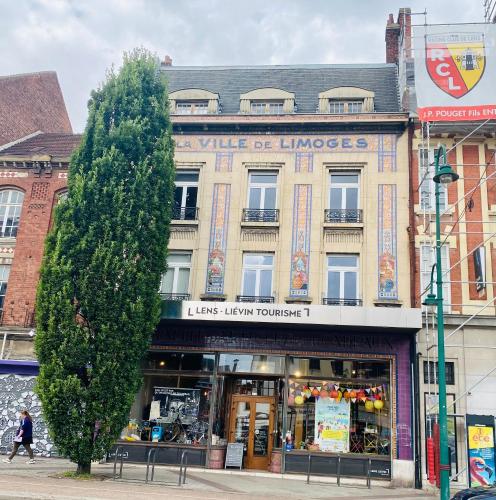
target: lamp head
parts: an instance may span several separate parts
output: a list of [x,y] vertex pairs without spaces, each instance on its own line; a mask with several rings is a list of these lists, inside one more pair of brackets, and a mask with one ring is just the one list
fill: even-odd
[[427,306],[436,306],[437,304],[437,299],[435,294],[431,293],[428,293],[422,305]]
[[459,176],[456,172],[454,172],[450,165],[446,163],[440,166],[437,174],[433,177],[434,182],[438,183],[445,184],[445,185],[458,180]]

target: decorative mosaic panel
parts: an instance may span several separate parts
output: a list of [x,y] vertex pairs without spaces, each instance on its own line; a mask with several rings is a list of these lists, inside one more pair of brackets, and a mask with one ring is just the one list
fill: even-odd
[[378,185],[378,299],[398,299],[397,274],[397,253],[396,230],[396,185],[388,184]]
[[233,156],[233,152],[228,152],[224,153],[218,152],[216,155],[215,172],[232,172]]
[[293,219],[290,288],[289,295],[293,297],[304,297],[308,296],[309,284],[310,236],[311,222],[312,185],[297,184],[294,188]]
[[[1,374],[0,379],[0,453],[6,453],[12,451],[13,439],[19,424],[19,412],[26,408],[33,418],[33,443],[32,447],[35,454],[39,456],[52,456],[55,452],[54,446],[49,437],[47,428],[43,420],[41,413],[41,403],[34,392],[35,376],[24,376],[12,374]],[[25,455],[25,449],[21,447],[19,453]]]
[[2,171],[4,172],[0,172],[0,178],[17,178],[28,177],[28,172],[20,172]]
[[230,194],[231,186],[228,184],[215,184],[214,187],[211,222],[209,250],[207,267],[206,290],[206,294],[222,294],[224,289],[224,281],[226,252]]
[[308,173],[313,172],[313,153],[305,153],[297,152],[296,155],[295,168],[295,172],[300,173]]
[[378,155],[378,172],[393,172],[397,170],[396,161],[396,136],[392,134],[386,135],[378,135],[378,145],[377,149]]

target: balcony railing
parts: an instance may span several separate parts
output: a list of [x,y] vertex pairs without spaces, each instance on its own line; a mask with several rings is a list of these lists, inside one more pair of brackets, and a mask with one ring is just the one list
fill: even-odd
[[173,207],[172,216],[172,220],[198,220],[198,207]]
[[275,299],[273,296],[256,296],[238,295],[236,298],[236,302],[255,303],[274,303]]
[[188,293],[160,293],[162,300],[169,301],[182,301],[189,300],[190,298],[190,294]]
[[325,209],[325,222],[330,223],[362,223],[362,209]]
[[279,222],[279,209],[260,209],[244,208],[242,218],[243,222]]
[[326,297],[322,300],[323,305],[342,306],[362,306],[362,299],[346,299],[338,298]]

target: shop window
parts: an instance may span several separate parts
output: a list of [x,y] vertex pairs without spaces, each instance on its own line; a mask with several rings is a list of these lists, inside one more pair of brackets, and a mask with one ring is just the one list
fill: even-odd
[[272,291],[272,281],[274,256],[270,254],[265,254],[245,253],[243,257],[242,297],[251,297],[255,298],[266,297],[268,298],[273,296]]
[[[437,150],[424,148],[420,148],[418,152],[419,170],[419,182],[420,206],[422,210],[431,211],[435,211],[435,183],[433,180],[435,167],[434,165],[435,157]],[[440,183],[440,195],[439,199],[440,205],[440,210],[443,211],[447,209],[447,186]]]
[[24,196],[24,193],[18,190],[8,189],[0,190],[0,221],[1,225],[0,230],[0,237],[16,237],[18,229]]
[[[354,453],[369,453],[381,455],[389,455],[391,451],[391,414],[389,362],[385,361],[364,362],[343,360],[342,376],[336,378],[331,371],[333,367],[332,360],[321,359],[321,376],[302,376],[306,366],[310,370],[310,358],[291,358],[290,363],[290,372],[297,372],[296,376],[289,376],[286,448],[290,449],[295,448],[307,449],[312,451]],[[375,378],[371,374],[380,376]]]
[[2,314],[4,309],[4,305],[8,282],[10,271],[10,265],[0,265],[0,314]]
[[351,254],[330,254],[327,258],[327,296],[324,301],[327,305],[361,305],[361,301],[358,298],[358,276],[359,272],[358,263],[358,256]]
[[197,203],[198,189],[199,171],[194,171],[180,170],[176,172],[174,196],[173,214],[172,215],[173,220],[197,220]]
[[214,368],[215,358],[215,354],[195,353],[171,353],[167,352],[161,353],[157,352],[149,353],[143,369],[148,370],[173,371],[178,371],[182,370],[187,371],[192,371],[213,372]]
[[362,222],[362,212],[359,208],[359,183],[360,177],[358,173],[349,173],[343,172],[335,173],[331,172],[330,177],[329,204],[329,209],[325,211],[325,222],[336,223],[353,223]]
[[252,354],[241,354],[221,353],[219,361],[219,372],[224,373],[248,373],[271,374],[284,374],[284,357],[280,356],[276,356]]
[[191,252],[179,252],[177,253],[169,253],[167,260],[167,270],[162,278],[160,290],[161,295],[165,298],[175,298],[180,297],[184,299],[189,299],[189,285],[191,266]]
[[[430,361],[423,361],[424,377],[424,384],[437,384],[439,371],[438,362]],[[445,362],[445,369],[446,385],[455,385],[455,377],[454,362]]]
[[234,387],[234,394],[246,395],[259,396],[274,396],[276,393],[276,380],[250,379],[243,379],[236,379]]
[[276,208],[277,202],[277,172],[267,171],[257,171],[255,172],[249,172],[248,201],[248,208],[244,210],[243,217],[243,221],[248,222],[277,222],[278,218],[278,212]]
[[[421,245],[420,251],[421,267],[421,287],[422,299],[424,298],[430,285],[432,267],[436,262],[436,248],[430,245]],[[443,272],[443,309],[445,313],[449,313],[451,309],[451,296],[450,277],[449,246],[443,245],[441,248],[441,264]],[[434,292],[435,294],[436,284],[434,281]]]

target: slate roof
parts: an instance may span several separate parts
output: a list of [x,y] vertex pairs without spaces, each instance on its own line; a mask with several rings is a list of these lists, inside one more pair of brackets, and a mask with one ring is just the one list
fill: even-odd
[[399,93],[396,64],[351,64],[349,65],[309,65],[287,66],[253,66],[209,67],[167,66],[163,65],[161,69],[166,74],[170,92],[191,88],[199,88],[219,94],[221,113],[230,114],[239,114],[239,95],[259,88],[272,87],[295,93],[296,113],[315,113],[318,106],[318,94],[335,87],[350,86],[358,87],[375,92],[375,112],[401,112],[399,101]]
[[72,128],[56,73],[51,71],[8,76],[0,76],[0,146],[9,143],[38,131],[50,133],[72,133]]
[[34,156],[49,155],[53,157],[69,159],[72,153],[79,144],[81,140],[81,134],[75,134],[39,133],[41,134],[30,137],[11,146],[5,149],[0,149],[0,157],[9,157],[30,158]]

